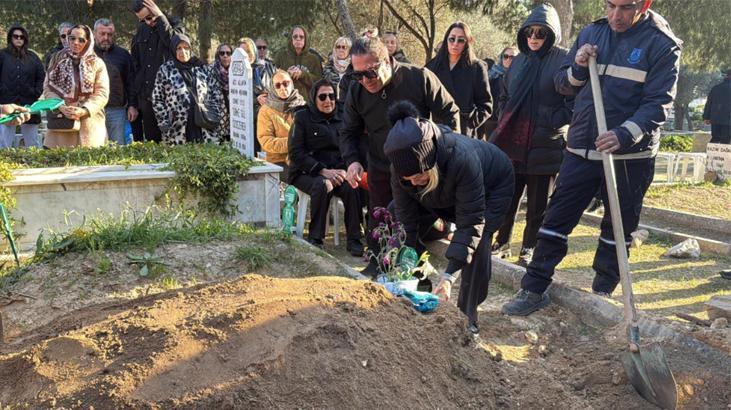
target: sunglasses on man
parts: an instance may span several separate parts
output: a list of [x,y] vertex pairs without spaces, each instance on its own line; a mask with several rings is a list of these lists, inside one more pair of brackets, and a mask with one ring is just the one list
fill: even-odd
[[330,99],[331,101],[335,101],[336,99],[336,94],[334,93],[322,93],[317,96],[318,100],[322,102],[327,101],[325,100]]
[[266,50],[267,48],[267,46],[265,45],[261,45],[257,46],[257,49],[260,50]]
[[548,36],[548,31],[544,28],[539,28],[535,29],[530,27],[526,27],[523,31],[523,35],[528,39],[532,37],[536,39],[544,39]]
[[380,68],[380,63],[370,69],[363,71],[354,71],[350,74],[355,81],[360,81],[364,78],[371,79],[377,78],[378,76],[377,70]]

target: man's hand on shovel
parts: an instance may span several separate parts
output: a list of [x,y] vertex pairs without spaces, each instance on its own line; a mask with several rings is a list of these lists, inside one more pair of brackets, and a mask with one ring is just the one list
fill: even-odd
[[600,135],[599,135],[595,141],[596,150],[600,152],[605,152],[610,154],[618,150],[621,146],[617,136],[613,131],[609,131]]

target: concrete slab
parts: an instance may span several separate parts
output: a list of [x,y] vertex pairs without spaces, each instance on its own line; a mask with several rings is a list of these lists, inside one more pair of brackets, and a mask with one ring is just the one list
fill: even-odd
[[686,227],[694,231],[711,231],[720,235],[721,242],[731,242],[731,220],[713,217],[697,215],[668,209],[647,206],[643,206],[641,215],[664,221],[680,227]]
[[704,307],[710,319],[713,320],[723,317],[731,320],[731,294],[726,296],[713,296],[709,301],[705,303]]

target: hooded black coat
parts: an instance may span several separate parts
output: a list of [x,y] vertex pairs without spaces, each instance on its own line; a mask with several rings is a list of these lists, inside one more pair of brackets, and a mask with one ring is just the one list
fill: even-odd
[[288,182],[291,184],[297,176],[303,174],[313,176],[317,176],[322,169],[346,169],[345,163],[341,156],[338,143],[338,129],[342,123],[337,108],[330,118],[318,110],[314,101],[314,90],[310,90],[307,109],[299,110],[295,115],[294,122],[290,131],[288,143],[288,157],[290,168]]
[[487,64],[478,59],[469,64],[463,56],[451,70],[448,59],[433,58],[425,67],[434,72],[456,102],[460,110],[460,126],[461,134],[474,138],[479,138],[478,130],[487,120],[491,116],[493,103],[488,76]]
[[[0,104],[12,103],[22,105],[32,104],[40,97],[43,91],[43,85],[45,73],[41,60],[35,53],[28,48],[29,40],[27,31],[19,26],[12,26],[7,33],[7,48],[0,52]],[[22,31],[26,39],[23,48],[18,52],[12,44],[11,34],[16,30]]]
[[436,163],[439,173],[439,183],[435,189],[422,196],[421,189],[402,179],[391,168],[391,186],[393,194],[397,220],[402,223],[407,234],[406,245],[416,246],[419,224],[423,220],[424,208],[439,217],[456,224],[456,230],[445,255],[449,261],[448,274],[462,268],[462,279],[458,304],[464,313],[472,320],[476,320],[476,306],[486,298],[490,272],[490,244],[492,235],[501,225],[513,195],[514,187],[514,176],[512,163],[506,155],[495,145],[454,133],[440,125],[441,135],[436,136],[437,156]]
[[[533,52],[529,49],[526,38],[522,32],[524,28],[533,25],[540,25],[551,31],[541,50],[539,73],[531,91],[523,104],[530,112],[530,133],[528,150],[525,162],[516,162],[516,172],[529,175],[552,175],[558,173],[563,157],[566,135],[572,114],[573,98],[562,95],[556,91],[553,79],[563,62],[568,51],[556,45],[561,39],[560,24],[556,10],[549,6],[543,5],[535,7],[518,32],[517,41],[520,52],[514,59],[504,78],[501,99],[507,102],[511,97],[509,92],[511,84],[521,67],[527,63],[528,57]],[[501,121],[505,113],[501,112]]]

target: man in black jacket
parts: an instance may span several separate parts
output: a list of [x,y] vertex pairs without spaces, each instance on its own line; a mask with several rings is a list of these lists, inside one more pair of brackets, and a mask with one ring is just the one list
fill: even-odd
[[136,107],[128,106],[128,97],[131,93],[133,81],[133,68],[132,58],[128,51],[116,45],[114,41],[115,27],[112,21],[106,18],[95,21],[94,28],[95,52],[106,63],[110,86],[108,103],[105,108],[106,120],[106,126],[109,139],[120,145],[125,145],[124,131],[126,121],[134,122],[138,114]]
[[132,57],[134,65],[135,79],[129,98],[129,105],[138,111],[142,118],[145,140],[160,141],[162,136],[151,104],[151,95],[158,69],[161,65],[172,57],[170,50],[171,38],[176,34],[183,34],[183,28],[179,26],[177,21],[166,16],[152,0],[134,0],[132,4],[132,10],[139,20],[140,24],[132,42]]
[[711,143],[716,143],[731,144],[731,68],[724,70],[725,77],[723,81],[712,88],[708,96],[703,115],[704,122],[711,125],[712,135]]
[[[367,148],[369,203],[369,214],[376,207],[387,207],[392,199],[390,180],[389,161],[382,148],[392,126],[387,117],[387,109],[396,101],[407,100],[414,104],[423,118],[433,117],[435,121],[443,123],[455,130],[459,130],[459,108],[445,88],[433,73],[426,69],[407,64],[401,64],[388,55],[387,49],[379,39],[366,37],[357,39],[351,49],[351,62],[353,67],[352,82],[344,107],[344,116],[340,136],[340,149],[348,168],[346,178],[352,187],[357,187],[365,170],[360,162],[363,130],[367,131]],[[364,272],[370,274],[375,274],[375,264],[370,264]],[[378,245],[369,234],[369,246],[374,250]],[[373,228],[374,218],[369,218],[369,228]]]

